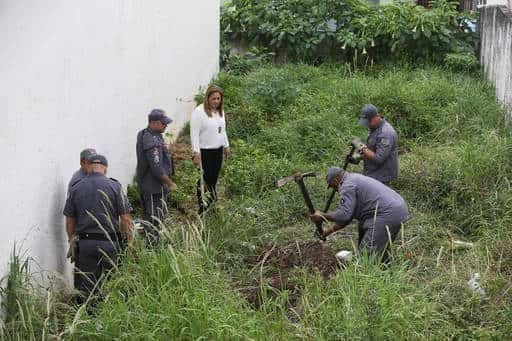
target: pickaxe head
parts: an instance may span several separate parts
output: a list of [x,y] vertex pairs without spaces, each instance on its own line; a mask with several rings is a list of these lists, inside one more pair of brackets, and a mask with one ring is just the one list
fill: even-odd
[[314,177],[317,175],[313,172],[311,172],[301,173],[299,172],[292,175],[282,178],[277,181],[277,187],[281,187],[288,183],[292,182],[296,182],[303,179],[305,177]]

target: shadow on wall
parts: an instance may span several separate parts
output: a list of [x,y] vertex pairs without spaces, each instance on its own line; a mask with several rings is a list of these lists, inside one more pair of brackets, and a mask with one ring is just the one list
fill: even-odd
[[[71,277],[70,267],[66,259],[67,245],[67,238],[65,232],[64,219],[62,213],[66,198],[66,184],[62,176],[56,172],[52,180],[54,181],[51,188],[55,189],[53,193],[49,193],[47,197],[41,200],[49,200],[48,209],[48,226],[44,227],[39,227],[36,229],[38,233],[33,234],[31,246],[34,259],[40,269],[42,278],[45,282],[51,280],[56,277],[61,279],[66,282],[69,282]],[[54,269],[50,274],[44,269]]]

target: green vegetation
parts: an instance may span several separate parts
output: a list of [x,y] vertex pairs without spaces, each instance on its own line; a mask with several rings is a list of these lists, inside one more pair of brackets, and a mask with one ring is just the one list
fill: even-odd
[[[362,64],[374,61],[405,60],[416,62],[442,62],[446,53],[464,53],[473,55],[479,36],[468,29],[466,20],[470,15],[457,12],[456,7],[458,3],[445,0],[435,0],[430,2],[431,8],[427,9],[410,1],[399,1],[381,6],[374,6],[365,0],[325,0],[320,2],[313,0],[231,0],[222,7],[221,25],[223,36],[223,64],[230,65],[229,50],[229,43],[234,42],[264,48],[275,54],[282,60],[316,63],[330,60],[356,62]],[[235,55],[232,60],[240,67],[240,57]],[[254,55],[249,58],[254,62]]]
[[[436,67],[376,66],[357,70],[345,65],[286,65],[282,67],[262,67],[241,76],[221,72],[215,82],[224,88],[233,159],[225,164],[220,185],[220,202],[201,222],[194,216],[193,195],[197,174],[188,158],[177,166],[177,179],[180,189],[175,195],[183,204],[189,216],[176,212],[167,223],[165,245],[153,252],[140,247],[124,257],[119,269],[104,288],[107,298],[93,317],[81,309],[51,301],[50,311],[72,312],[45,321],[45,313],[24,313],[25,320],[10,321],[2,330],[5,339],[39,339],[43,333],[74,339],[167,339],[171,338],[248,339],[286,339],[301,338],[324,339],[503,339],[512,335],[512,230],[512,195],[510,188],[512,138],[503,109],[495,102],[493,89],[470,73],[453,73]],[[365,258],[357,259],[328,278],[303,266],[285,269],[268,265],[276,250],[313,240],[313,230],[298,190],[293,184],[276,190],[274,180],[298,171],[315,170],[320,176],[306,180],[316,206],[321,207],[325,200],[323,175],[327,167],[339,163],[353,136],[365,137],[366,131],[356,124],[361,105],[370,102],[376,104],[397,129],[400,137],[401,176],[395,187],[407,200],[413,216],[394,245],[395,260],[388,270]],[[357,240],[356,226],[351,226],[325,244],[334,250],[352,249]],[[480,273],[482,286],[488,292],[484,298],[467,289],[467,280],[476,272]],[[473,242],[473,247],[460,249],[455,247],[453,240]],[[185,144],[188,137],[182,136],[178,141]]]

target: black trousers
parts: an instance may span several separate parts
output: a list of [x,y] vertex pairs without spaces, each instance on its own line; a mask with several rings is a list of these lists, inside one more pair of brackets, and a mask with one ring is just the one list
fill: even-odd
[[205,198],[202,198],[201,191],[201,180],[198,180],[197,185],[197,195],[199,206],[199,213],[201,213],[213,202],[217,199],[217,195],[216,186],[222,165],[223,157],[223,147],[215,149],[201,149],[201,159],[203,174]]
[[144,212],[143,219],[148,223],[144,225],[145,236],[148,246],[153,247],[158,246],[160,239],[160,222],[164,220],[168,215],[168,210],[166,204],[166,195],[163,193],[152,194],[150,193],[143,193],[141,196],[141,200],[144,208]]
[[82,303],[86,301],[88,296],[95,290],[99,282],[103,281],[110,270],[114,267],[118,260],[118,255],[121,247],[115,240],[111,241],[103,240],[78,240],[78,255],[75,264],[74,283],[75,289],[79,291],[78,303]]

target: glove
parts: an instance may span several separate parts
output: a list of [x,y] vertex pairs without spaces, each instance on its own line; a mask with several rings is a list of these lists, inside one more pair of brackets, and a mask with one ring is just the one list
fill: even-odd
[[77,258],[78,250],[78,236],[75,235],[68,241],[69,245],[68,251],[66,257],[67,258],[69,258],[71,263],[75,263]]

